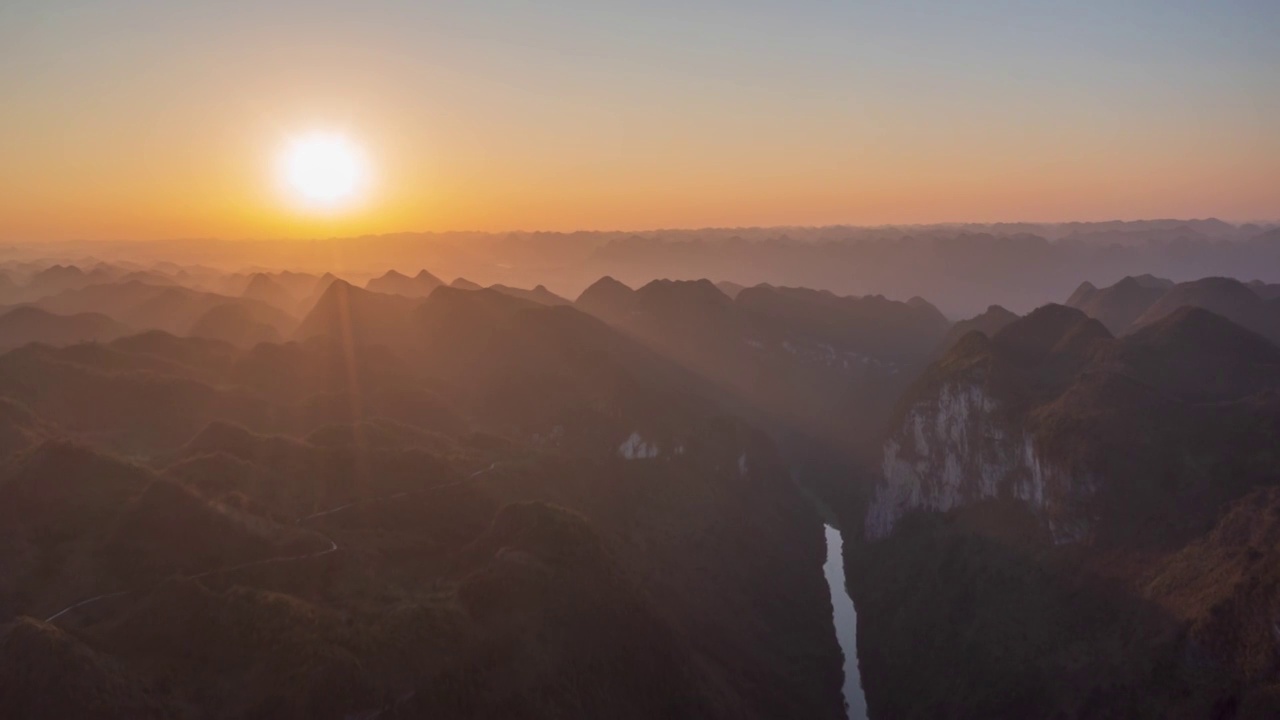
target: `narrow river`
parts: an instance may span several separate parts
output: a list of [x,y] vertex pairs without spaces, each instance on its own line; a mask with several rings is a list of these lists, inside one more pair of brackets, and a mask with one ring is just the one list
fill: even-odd
[[856,610],[847,592],[842,557],[842,536],[837,528],[827,525],[825,529],[826,534],[827,556],[823,571],[829,586],[834,612],[834,625],[837,638],[844,655],[844,696],[849,720],[867,720],[867,708],[861,684],[856,641],[857,637]]

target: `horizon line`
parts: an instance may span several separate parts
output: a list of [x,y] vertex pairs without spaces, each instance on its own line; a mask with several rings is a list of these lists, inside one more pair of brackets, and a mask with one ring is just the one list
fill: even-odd
[[1238,228],[1248,225],[1265,226],[1280,226],[1280,219],[1225,219],[1215,216],[1202,217],[1151,217],[1127,219],[1115,218],[1100,220],[1006,220],[984,221],[947,221],[928,223],[896,223],[862,224],[851,223],[756,225],[711,225],[695,227],[672,226],[643,229],[612,229],[590,228],[570,230],[505,229],[501,230],[453,229],[437,230],[405,230],[320,237],[177,237],[150,239],[126,238],[72,238],[45,240],[0,240],[4,245],[46,245],[86,243],[154,244],[208,242],[239,243],[291,243],[324,242],[412,235],[437,236],[460,235],[566,235],[587,234],[610,235],[638,235],[671,232],[700,232],[845,229],[854,230],[885,230],[959,228],[971,226],[1033,225],[1044,226],[1126,224],[1165,222],[1218,222]]

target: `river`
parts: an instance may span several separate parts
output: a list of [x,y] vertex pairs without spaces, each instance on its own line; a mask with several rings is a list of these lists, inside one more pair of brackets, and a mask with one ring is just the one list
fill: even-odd
[[839,530],[827,524],[825,530],[826,534],[827,556],[824,566],[824,573],[829,586],[834,611],[833,616],[836,635],[844,655],[844,671],[845,681],[843,691],[849,720],[867,720],[867,709],[860,679],[857,650],[857,617],[856,610],[846,588],[842,552],[843,541]]

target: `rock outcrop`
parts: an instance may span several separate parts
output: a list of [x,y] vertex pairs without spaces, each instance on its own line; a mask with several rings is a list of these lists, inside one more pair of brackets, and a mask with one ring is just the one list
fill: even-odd
[[1245,457],[1260,449],[1250,435],[1223,436],[1215,429],[1225,422],[1260,428],[1275,387],[1280,353],[1262,338],[1208,311],[1187,307],[1134,334],[1113,339],[1099,322],[1074,309],[1050,304],[1007,326],[990,339],[976,331],[964,337],[917,381],[900,408],[882,448],[882,475],[865,516],[865,535],[872,540],[889,536],[902,518],[912,511],[945,512],[991,499],[1019,500],[1038,518],[1056,543],[1086,539],[1105,514],[1113,530],[1137,526],[1134,513],[1163,513],[1184,519],[1195,514],[1180,506],[1192,492],[1229,495],[1223,475],[1193,472],[1195,465],[1170,455],[1170,447],[1189,454],[1194,447],[1210,456]]
[[884,539],[905,514],[914,510],[942,512],[988,499],[1013,497],[1027,504],[1046,524],[1056,542],[1082,539],[1090,524],[1083,502],[1094,493],[1098,480],[1087,474],[1074,472],[1044,457],[1031,433],[1001,419],[1000,402],[977,383],[946,383],[934,397],[913,404],[899,430],[885,443],[882,469],[884,481],[878,486],[867,515],[865,531],[869,539]]

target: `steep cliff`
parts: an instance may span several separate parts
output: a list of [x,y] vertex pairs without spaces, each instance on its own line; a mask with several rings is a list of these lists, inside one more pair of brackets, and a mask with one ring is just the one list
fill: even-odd
[[1075,472],[1043,456],[1032,433],[1001,417],[1001,402],[989,394],[982,383],[946,383],[935,396],[912,405],[901,428],[884,444],[883,481],[877,488],[866,521],[866,535],[873,540],[889,536],[898,520],[912,510],[943,512],[983,500],[1012,497],[1025,503],[1046,523],[1055,542],[1076,541],[1086,534],[1091,521],[1083,503],[1093,495],[1098,480],[1088,473]]
[[872,717],[1250,718],[1280,717],[1280,668],[1276,659],[1280,551],[1274,535],[1280,512],[1274,439],[1280,436],[1280,347],[1207,310],[1187,306],[1122,338],[1113,338],[1078,310],[1047,305],[989,338],[972,332],[918,379],[900,407],[883,447],[883,472],[865,518],[866,542],[846,553],[847,574],[859,611],[859,659],[868,706]]
[[976,331],[964,337],[914,385],[903,404],[883,446],[882,474],[867,512],[865,534],[870,540],[887,537],[902,517],[913,510],[944,512],[987,499],[1010,498],[1022,501],[1041,519],[1057,543],[1082,539],[1091,525],[1089,502],[1099,483],[1094,473],[1045,452],[1032,419],[1037,403],[1051,397],[1065,378],[1110,339],[1106,331],[1081,313],[1059,306],[1046,306],[995,334],[993,340]]
[[1175,522],[1204,529],[1206,501],[1222,502],[1238,496],[1266,474],[1262,467],[1268,441],[1254,429],[1267,427],[1280,372],[1280,352],[1264,339],[1206,311],[1188,307],[1139,332],[1117,339],[1079,311],[1051,304],[1011,324],[990,339],[975,332],[962,339],[917,381],[901,406],[883,447],[882,474],[866,515],[865,535],[872,540],[889,536],[903,516],[913,511],[944,512],[990,499],[1014,499],[1026,505],[1058,543],[1085,539],[1106,519],[1113,534],[1127,531],[1139,517],[1167,516],[1152,528]]

